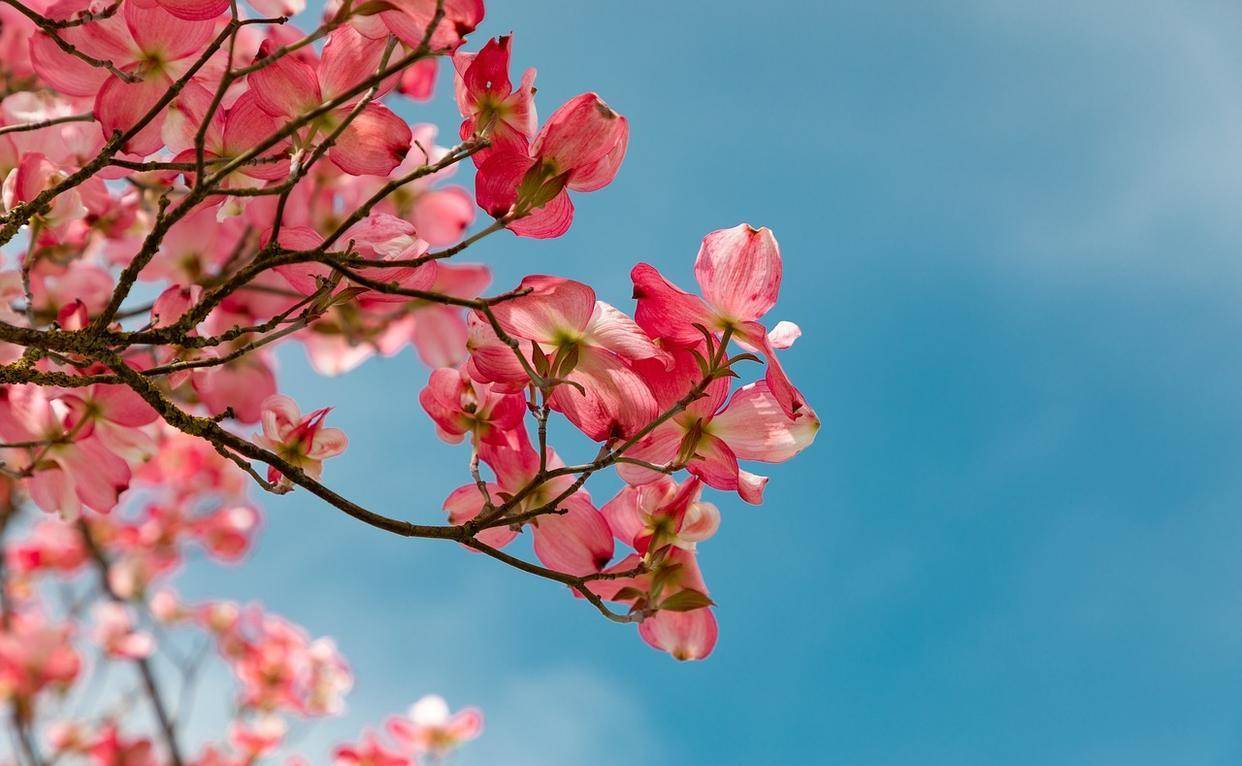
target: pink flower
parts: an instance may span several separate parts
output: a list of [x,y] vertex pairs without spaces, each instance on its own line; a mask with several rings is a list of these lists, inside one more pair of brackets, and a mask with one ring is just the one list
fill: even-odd
[[526,410],[525,398],[519,393],[505,393],[490,384],[473,381],[464,371],[449,367],[433,370],[427,386],[420,393],[419,400],[424,409],[436,424],[440,437],[450,443],[459,443],[468,433],[475,439],[495,444],[510,444],[510,431],[521,426]]
[[704,238],[695,263],[695,275],[703,294],[702,298],[686,293],[670,283],[652,266],[641,262],[631,272],[638,307],[635,320],[651,334],[678,345],[694,347],[703,341],[703,336],[694,325],[698,324],[712,331],[731,330],[736,340],[763,353],[766,358],[768,387],[788,417],[795,418],[805,400],[788,379],[775,354],[775,348],[789,346],[801,331],[788,322],[777,326],[781,332],[774,338],[769,338],[766,329],[756,321],[772,308],[776,301],[782,277],[782,266],[778,244],[768,228],[755,229],[744,223],[733,228],[714,231]]
[[663,476],[656,481],[643,485],[626,487],[600,509],[618,539],[631,546],[641,554],[662,550],[669,545],[692,550],[697,543],[714,535],[720,524],[720,514],[715,505],[700,500],[702,486],[698,478],[691,478],[679,485],[671,477]]
[[[525,522],[534,529],[534,553],[547,567],[571,574],[582,575],[599,571],[611,560],[614,550],[613,536],[605,519],[591,502],[588,493],[579,490],[560,500],[556,505],[562,513],[545,513]],[[496,481],[486,484],[493,501],[500,502],[504,495],[514,495],[532,481],[539,469],[539,456],[522,429],[510,433],[520,441],[518,447],[492,445],[484,442],[480,449],[481,457],[496,475]],[[573,476],[558,476],[540,484],[511,509],[514,515],[542,509],[568,491],[574,484]],[[446,500],[444,506],[452,523],[460,524],[477,517],[484,507],[484,498],[474,483],[457,488]],[[487,529],[477,535],[478,539],[493,547],[503,547],[513,540],[518,531],[505,524]],[[564,465],[553,452],[547,456],[547,467],[553,469]]]
[[91,638],[111,657],[129,659],[140,659],[149,656],[154,648],[154,639],[148,634],[134,629],[133,620],[124,604],[108,602],[97,604],[93,610],[95,625]]
[[101,439],[89,434],[89,425],[82,425],[75,434],[67,424],[68,408],[61,401],[49,401],[45,390],[32,386],[0,386],[0,437],[11,442],[46,441],[46,447],[10,450],[9,465],[32,469],[26,485],[32,500],[42,509],[72,519],[80,515],[83,506],[105,514],[116,506],[120,493],[128,489],[131,473],[129,464],[110,450]]
[[[594,291],[584,283],[548,276],[527,276],[520,285],[528,294],[495,305],[492,310],[501,327],[510,335],[527,341],[532,362],[538,365],[537,355],[547,358],[548,377],[568,381],[554,387],[550,403],[591,439],[601,441],[615,435],[627,436],[647,425],[658,413],[656,401],[640,376],[629,367],[633,361],[651,359],[664,363],[668,358],[631,319],[610,305],[596,300]],[[523,387],[528,379],[508,348],[491,339],[473,345],[471,375],[477,379]]]
[[80,535],[75,527],[58,519],[48,518],[37,521],[28,537],[5,547],[4,552],[6,566],[15,573],[20,574],[53,571],[69,574],[75,572],[86,562],[87,554]]
[[88,750],[93,766],[161,766],[150,739],[143,738],[122,739],[116,725],[108,722],[90,745]]
[[473,707],[464,708],[456,713],[452,713],[445,700],[437,695],[429,695],[422,698],[411,707],[406,717],[390,717],[385,725],[393,736],[411,748],[416,753],[439,757],[468,741],[475,739],[481,734],[483,727],[483,716],[481,711]]
[[[438,183],[448,178],[456,170],[454,165],[446,170],[418,178],[396,189],[372,209],[377,213],[387,213],[410,222],[421,239],[435,246],[449,245],[457,241],[474,219],[475,211],[473,200],[465,190],[457,186],[437,187]],[[342,202],[347,208],[360,205],[374,194],[387,182],[404,176],[417,169],[440,161],[448,150],[435,145],[437,131],[434,125],[414,125],[412,146],[403,161],[385,178],[370,176],[351,177],[343,182]]]
[[[291,398],[279,394],[268,397],[263,403],[261,409],[262,434],[257,439],[258,443],[301,469],[312,478],[318,479],[322,473],[322,461],[345,451],[348,441],[341,429],[323,427],[323,421],[331,408],[324,408],[313,412],[303,418],[297,405]],[[274,483],[282,480],[282,475],[278,469],[270,466],[267,479]]]
[[[646,572],[636,577],[594,582],[590,588],[603,598],[628,603],[647,614],[639,625],[639,633],[648,644],[670,654],[679,661],[705,659],[716,646],[718,628],[706,587],[693,550],[671,546]],[[630,556],[609,569],[613,572],[631,571],[640,561],[638,556]]]
[[[373,75],[378,69],[384,49],[383,41],[366,38],[351,26],[345,25],[332,32],[316,67],[289,55],[247,76],[259,107],[271,116],[285,119],[299,116],[344,93]],[[412,135],[406,123],[381,104],[371,101],[338,137],[327,157],[342,170],[352,175],[386,175],[400,163],[409,151]],[[311,128],[323,135],[331,134],[350,113],[364,94],[359,93],[339,107],[313,121]],[[259,50],[258,59],[272,54],[273,45],[265,40]],[[391,81],[386,81],[385,88],[391,88]]]
[[[233,159],[247,152],[276,132],[280,127],[279,115],[273,116],[262,108],[257,91],[251,90],[243,93],[226,108],[222,105],[214,112],[204,135],[203,152],[205,161]],[[214,96],[212,90],[197,83],[190,83],[182,92],[169,112],[169,121],[163,131],[171,151],[176,152],[175,162],[195,162],[195,137],[211,106]],[[221,183],[224,188],[251,187],[261,186],[265,181],[283,179],[289,174],[289,139],[282,139],[255,159],[240,166]],[[211,237],[202,239],[199,246],[206,247],[220,233],[201,231],[208,226],[207,220],[220,226],[218,209],[206,207],[180,222],[173,232],[181,228],[192,228]],[[205,251],[199,254],[211,261],[222,260],[231,249],[222,243],[217,252]],[[185,241],[171,235],[163,241],[165,246],[192,245],[192,241]],[[187,223],[194,216],[204,219],[197,224]]]
[[[30,153],[23,156],[18,166],[8,173],[0,193],[5,211],[11,210],[20,204],[29,202],[45,190],[54,186],[62,180],[65,175],[41,153]],[[54,232],[62,232],[69,224],[86,215],[86,210],[81,201],[80,195],[74,190],[56,197],[46,211],[39,213],[35,219],[36,226]]]
[[567,191],[593,191],[608,185],[614,178],[624,157],[628,141],[628,121],[593,93],[585,93],[570,100],[556,110],[544,125],[526,152],[506,146],[492,153],[481,165],[476,176],[476,196],[479,206],[494,217],[510,216],[515,219],[508,226],[516,235],[539,238],[558,237],[568,230],[573,218],[573,206]]
[[67,625],[54,625],[38,612],[18,612],[11,615],[8,629],[0,633],[0,699],[27,704],[44,688],[67,689],[81,671],[81,661],[71,642],[72,628]]
[[[707,387],[706,394],[655,428],[627,453],[630,457],[658,465],[683,464],[708,485],[723,490],[736,490],[745,502],[760,504],[767,478],[740,469],[738,459],[782,463],[812,444],[821,423],[812,409],[804,407],[796,418],[788,417],[764,380],[743,386],[729,400],[729,378],[718,378]],[[669,371],[652,364],[645,364],[641,372],[663,409],[667,409],[697,382],[702,374],[688,350],[674,353],[675,364]],[[621,464],[617,470],[623,479],[638,484],[656,480],[661,475],[637,464]]]
[[[214,15],[200,15],[220,0],[203,3],[198,0],[164,2],[178,7],[179,18],[166,6],[126,2],[117,15],[60,31],[61,36],[85,53],[99,59],[111,61],[120,71],[140,80],[131,83],[63,52],[49,36],[41,33],[31,38],[31,59],[38,74],[59,92],[72,96],[94,96],[94,113],[105,135],[130,129],[151,109],[200,54],[215,33]],[[162,112],[127,143],[126,150],[145,156],[164,146],[161,134],[164,117]],[[55,20],[69,19],[90,7],[90,0],[60,0],[49,7],[46,15]]]
[[464,118],[460,130],[462,140],[477,136],[488,139],[490,146],[472,156],[477,165],[482,165],[488,155],[497,152],[514,152],[525,154],[536,131],[537,119],[533,101],[535,69],[526,70],[519,88],[514,90],[508,74],[512,36],[506,35],[488,41],[478,53],[457,52],[452,60],[456,69],[455,93],[459,109]]
[[[390,32],[411,48],[419,47],[437,10],[436,0],[389,0],[394,9],[381,12],[379,16],[387,30],[382,27],[371,36],[383,37]],[[432,50],[450,52],[462,44],[467,34],[474,30],[484,17],[484,0],[444,0],[442,8],[444,15],[433,31],[429,43]],[[355,24],[362,25],[367,19],[356,19]]]
[[363,734],[362,741],[358,744],[352,744],[342,745],[336,748],[333,754],[333,766],[410,766],[411,760],[409,756],[384,745],[373,732],[368,731]]
[[287,724],[278,716],[267,714],[251,720],[234,720],[229,726],[229,743],[248,758],[248,762],[268,754],[279,746],[287,733]]
[[[236,419],[242,423],[254,423],[260,420],[263,402],[276,393],[276,379],[267,355],[261,352],[248,354],[224,364],[194,369],[191,373],[191,385],[211,414],[220,414],[231,408]],[[203,352],[203,356],[222,356],[229,352],[226,347],[216,347]]]
[[259,512],[247,505],[226,506],[193,522],[193,531],[210,554],[217,559],[228,562],[238,562],[249,549],[260,524]]
[[[396,318],[389,300],[371,301],[378,293],[367,291],[358,296],[354,302],[335,306],[302,337],[312,365],[321,374],[338,375],[352,370],[376,353],[390,357],[412,343],[423,363],[432,368],[455,366],[467,359],[467,325],[461,308],[417,299],[407,300]],[[472,299],[478,296],[490,281],[490,271],[481,265],[438,263],[427,265],[433,281],[423,289],[463,299]]]

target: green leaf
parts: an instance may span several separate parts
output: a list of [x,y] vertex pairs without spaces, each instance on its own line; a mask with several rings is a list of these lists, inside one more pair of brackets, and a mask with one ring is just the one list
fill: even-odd
[[562,349],[558,354],[554,376],[558,378],[563,378],[575,369],[579,360],[579,346],[577,343]]
[[398,9],[398,6],[386,0],[368,0],[355,7],[352,13],[353,16],[371,16],[385,11]]
[[549,361],[539,344],[535,343],[532,346],[532,359],[535,370],[541,377],[547,377],[549,369]]
[[728,360],[727,364],[732,365],[740,361],[752,361],[757,363],[761,363],[761,359],[753,353],[746,352],[734,356]]
[[709,364],[706,358],[695,349],[691,349],[691,352],[699,368],[701,376],[705,378],[709,376]]
[[632,586],[626,586],[617,591],[617,592],[611,600],[622,601],[633,601],[642,598],[646,595],[644,591]]
[[686,612],[713,606],[714,602],[704,593],[691,589],[686,589],[674,594],[662,602],[659,609],[676,612]]

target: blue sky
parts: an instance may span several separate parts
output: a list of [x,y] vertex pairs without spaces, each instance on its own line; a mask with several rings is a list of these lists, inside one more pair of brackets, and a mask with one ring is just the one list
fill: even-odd
[[[817,443],[797,461],[773,468],[765,507],[719,495],[725,525],[700,554],[721,617],[721,643],[709,662],[678,665],[552,586],[441,543],[398,540],[364,527],[302,494],[264,501],[270,519],[257,555],[242,569],[191,573],[187,593],[252,596],[340,643],[359,677],[346,718],[317,725],[303,740],[313,752],[431,691],[486,708],[490,729],[459,764],[521,766],[848,764],[1234,764],[1242,757],[1242,514],[1242,342],[1242,218],[1242,10],[1233,2],[1127,3],[1114,0],[900,2],[493,2],[482,35],[514,31],[516,66],[537,66],[542,114],[581,90],[596,90],[632,121],[631,151],[614,185],[579,198],[572,231],[553,243],[493,237],[477,249],[505,289],[526,273],[551,272],[592,282],[606,301],[629,307],[629,266],[646,259],[686,286],[701,235],[743,221],[773,228],[783,247],[787,279],[774,317],[797,321],[806,334],[783,358],[825,423]],[[409,352],[337,381],[313,377],[295,352],[282,358],[285,387],[306,407],[328,404],[355,442],[326,469],[329,483],[382,512],[434,520],[442,497],[466,479],[464,452],[438,443],[416,400],[427,375]],[[453,130],[450,104],[406,112]]]

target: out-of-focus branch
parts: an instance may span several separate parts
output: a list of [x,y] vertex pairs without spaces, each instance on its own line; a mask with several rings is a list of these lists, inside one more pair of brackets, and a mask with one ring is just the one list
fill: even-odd
[[[175,766],[185,766],[175,725],[170,714],[149,659],[145,657],[137,657],[133,661],[139,672],[145,693],[158,723],[170,761]],[[111,601],[124,604],[125,600],[113,589],[109,575],[110,563],[106,554],[96,540],[87,522],[82,520],[77,527],[96,570],[101,590]]]

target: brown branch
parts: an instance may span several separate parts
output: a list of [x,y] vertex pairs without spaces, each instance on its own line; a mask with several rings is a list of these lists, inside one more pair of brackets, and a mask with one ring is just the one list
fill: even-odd
[[34,122],[0,126],[0,134],[33,131],[65,123],[94,121],[94,115],[90,112],[51,118]]

